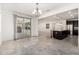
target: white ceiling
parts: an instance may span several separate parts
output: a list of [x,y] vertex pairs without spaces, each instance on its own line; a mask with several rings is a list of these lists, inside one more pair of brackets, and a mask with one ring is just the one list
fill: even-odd
[[[8,9],[11,9],[13,11],[23,13],[29,16],[33,16],[32,11],[33,13],[34,8],[36,7],[35,3],[6,3],[2,4],[2,6]],[[44,14],[52,10],[53,10],[57,9],[66,5],[70,5],[67,3],[39,3],[39,9],[42,10],[43,14]]]
[[70,10],[65,12],[60,13],[55,16],[58,16],[60,20],[61,18],[62,20],[65,19],[63,20],[72,19],[77,19],[78,17],[78,9],[72,9],[74,10]]
[[71,10],[60,13],[47,17],[42,19],[43,20],[47,19],[50,20],[74,20],[72,19],[77,20],[79,19],[77,19],[78,17],[78,8]]

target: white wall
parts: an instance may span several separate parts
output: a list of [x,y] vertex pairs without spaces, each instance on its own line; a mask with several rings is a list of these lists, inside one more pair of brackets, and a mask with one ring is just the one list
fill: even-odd
[[1,44],[1,5],[0,7],[0,46]]
[[1,32],[1,7],[0,9],[0,34]]
[[[48,37],[50,36],[50,31],[52,28],[52,26],[53,22],[48,21],[50,22],[47,21],[43,21],[45,22],[39,23],[39,36]],[[51,28],[47,29],[46,28],[46,24],[50,24],[49,28],[50,27]]]
[[5,8],[2,8],[2,38],[3,42],[5,40],[13,40],[14,38],[14,22],[13,15],[12,11],[9,10]]
[[[57,30],[61,31],[62,30],[66,30],[67,29],[66,26],[66,20],[60,20],[62,21],[58,20],[60,21],[56,20],[52,20],[52,17],[51,19],[45,18],[47,19],[43,19],[39,20],[39,35],[48,36],[50,36],[51,32],[51,30]],[[46,29],[46,24],[50,24],[49,29]],[[61,23],[61,27],[60,25]]]
[[31,19],[31,36],[38,36],[38,18],[34,17]]
[[8,9],[11,7],[6,7],[6,5],[2,5],[2,41],[10,40],[14,40],[14,23],[15,25],[14,21],[15,19],[14,18],[14,14],[16,14],[20,16],[20,14],[23,18],[24,17],[26,16],[18,13],[13,12],[13,10],[12,9]]
[[[66,26],[66,20],[60,20],[62,21],[58,20],[60,21],[56,20],[52,20],[52,21],[49,19],[43,19],[45,20],[40,20],[39,23],[39,31],[43,31],[52,30],[63,30],[67,29]],[[48,29],[46,29],[46,24],[50,24],[50,28]]]
[[[44,21],[46,22],[39,23],[39,31],[47,32],[48,31],[52,29],[52,26],[53,22]],[[46,29],[46,24],[50,24],[50,28],[48,29]]]

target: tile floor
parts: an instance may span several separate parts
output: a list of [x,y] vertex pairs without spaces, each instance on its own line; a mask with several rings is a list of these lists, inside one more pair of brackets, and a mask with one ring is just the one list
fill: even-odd
[[3,43],[0,47],[0,55],[79,55],[79,48],[76,48],[78,47],[72,44],[68,41],[70,39],[68,38],[67,38],[63,40],[58,40],[53,38],[51,39],[52,38],[38,37],[30,37],[32,38],[18,39],[20,40],[9,41],[3,42]]

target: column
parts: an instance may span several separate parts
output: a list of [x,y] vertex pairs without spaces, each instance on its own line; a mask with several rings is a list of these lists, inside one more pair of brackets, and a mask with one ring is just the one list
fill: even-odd
[[33,18],[32,16],[31,23],[31,36],[36,36],[34,37],[38,36],[38,18],[34,16]]

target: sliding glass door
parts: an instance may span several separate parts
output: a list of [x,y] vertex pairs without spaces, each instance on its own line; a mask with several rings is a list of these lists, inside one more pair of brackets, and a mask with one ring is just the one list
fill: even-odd
[[18,39],[30,37],[31,33],[31,23],[30,19],[23,17],[16,16],[15,20],[16,18],[16,22],[15,29],[16,29],[15,34],[16,39]]

